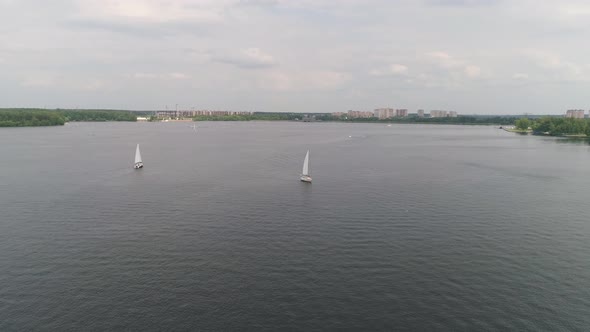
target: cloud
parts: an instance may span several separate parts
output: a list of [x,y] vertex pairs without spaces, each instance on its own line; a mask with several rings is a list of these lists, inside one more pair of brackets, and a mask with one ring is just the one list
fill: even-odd
[[75,5],[71,13],[65,15],[62,24],[70,29],[81,30],[101,30],[116,33],[115,37],[120,39],[124,35],[149,39],[157,38],[162,39],[168,37],[182,35],[203,35],[209,27],[225,23],[228,17],[228,12],[235,4],[237,0],[192,0],[104,0],[100,1],[88,0],[71,0]]
[[124,21],[138,22],[161,23],[180,21],[203,22],[218,22],[222,20],[224,9],[236,1],[218,0],[199,0],[195,1],[183,0],[173,0],[169,1],[159,0],[103,0],[99,1],[89,0],[75,0],[78,10],[80,18],[123,22]]
[[453,56],[445,52],[437,51],[435,52],[427,52],[425,58],[427,63],[434,65],[434,67],[429,69],[429,67],[425,65],[422,66],[424,69],[426,75],[432,80],[438,81],[440,86],[458,87],[466,83],[462,81],[466,78],[471,79],[480,79],[489,78],[489,76],[483,74],[481,67],[472,63],[464,59]]
[[516,73],[512,75],[512,78],[515,80],[527,80],[529,77],[529,75],[524,73]]
[[[74,102],[78,90],[85,89],[84,97],[75,102],[87,107],[128,105],[134,108],[161,107],[156,103],[172,98],[188,105],[234,109],[297,110],[303,106],[310,111],[364,107],[395,98],[404,108],[441,107],[491,113],[499,109],[525,109],[532,106],[537,112],[551,112],[566,104],[587,102],[587,92],[590,87],[590,46],[585,42],[590,32],[590,5],[584,0],[551,1],[521,0],[424,0],[420,1],[348,0],[52,0],[50,6],[40,6],[41,0],[0,0],[0,63],[4,95],[0,103],[7,105],[27,104],[33,100],[57,107]],[[536,91],[518,91],[524,95],[516,97],[513,87],[535,83]],[[489,96],[490,85],[498,96],[513,96],[482,103],[481,99]],[[120,91],[107,99],[104,90]],[[193,92],[200,91],[198,101]]]
[[276,65],[274,57],[262,51],[258,48],[247,48],[234,53],[227,53],[220,55],[214,55],[211,57],[213,61],[234,65],[238,67],[247,69],[258,68],[267,68]]
[[430,52],[425,55],[433,62],[439,66],[445,68],[453,68],[463,66],[464,62],[453,57],[447,53],[445,52],[435,51],[437,52]]
[[368,74],[375,76],[382,76],[399,75],[403,75],[407,73],[408,71],[408,67],[404,65],[398,64],[393,64],[384,68],[371,70]]
[[43,76],[30,76],[21,81],[21,85],[24,87],[50,87],[54,85],[55,85],[56,81],[53,77]]
[[136,74],[132,74],[131,77],[137,79],[153,79],[158,78],[158,75],[153,73],[134,73]]
[[488,6],[498,4],[502,1],[500,0],[427,0],[426,3],[432,5],[438,6],[461,7],[473,7]]
[[559,8],[561,14],[566,16],[573,17],[586,17],[586,18],[590,17],[590,5],[586,3],[582,4],[583,3],[579,3],[577,4],[562,4]]
[[241,0],[240,3],[242,5],[261,6],[274,6],[279,4],[281,2],[277,0]]
[[536,65],[538,70],[540,69],[541,73],[545,75],[547,79],[550,79],[562,81],[590,81],[590,65],[582,63],[565,60],[562,57],[551,52],[543,51],[533,49],[524,51],[525,56],[529,58],[532,63]]
[[177,72],[165,73],[158,73],[160,74],[152,73],[139,72],[126,76],[129,78],[140,80],[181,80],[190,78],[190,76],[184,73]]
[[472,78],[476,78],[480,76],[481,75],[481,71],[480,67],[472,65],[469,65],[464,68],[464,72],[467,77]]
[[83,83],[80,87],[81,90],[90,91],[94,91],[102,89],[105,85],[105,84],[106,83],[101,80],[97,79],[92,79]]
[[390,68],[391,72],[395,74],[399,74],[406,73],[408,69],[406,66],[399,64],[392,64]]
[[260,77],[258,81],[258,85],[265,90],[280,91],[284,92],[289,91],[329,90],[338,89],[351,79],[349,74],[340,72],[327,70],[307,71],[291,71],[277,70],[268,73]]
[[53,73],[40,73],[36,74],[29,74],[25,76],[26,77],[20,81],[20,86],[27,88],[60,89],[71,91],[96,91],[104,88],[106,84],[102,79],[90,77],[76,78],[78,77],[69,77]]
[[168,76],[170,79],[181,80],[187,79],[191,77],[190,76],[186,74],[177,72],[172,72],[174,73],[169,73]]

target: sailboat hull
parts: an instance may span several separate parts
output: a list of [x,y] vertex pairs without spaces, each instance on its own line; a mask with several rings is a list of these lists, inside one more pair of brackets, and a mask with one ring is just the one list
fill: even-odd
[[312,182],[312,178],[311,177],[306,175],[302,175],[300,178],[301,181],[303,182],[310,183]]
[[141,156],[139,145],[140,144],[137,144],[136,149],[134,163],[134,169],[138,169],[143,168],[143,162]]

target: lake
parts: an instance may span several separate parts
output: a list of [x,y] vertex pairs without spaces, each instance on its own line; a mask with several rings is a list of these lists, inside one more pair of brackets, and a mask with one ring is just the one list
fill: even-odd
[[[0,330],[139,330],[214,331],[349,330],[353,331],[456,330],[582,331],[590,329],[590,144],[556,138],[515,135],[491,126],[404,125],[276,122],[199,122],[195,132],[190,123],[70,123],[62,127],[0,128]],[[298,181],[304,157],[309,148],[313,185]],[[135,145],[139,142],[145,168],[132,170]]]

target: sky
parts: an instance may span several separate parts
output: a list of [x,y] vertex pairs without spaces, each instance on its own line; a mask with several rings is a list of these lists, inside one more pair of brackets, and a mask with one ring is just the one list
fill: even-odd
[[365,111],[383,107],[432,110],[436,109],[453,110],[463,114],[562,114],[568,109],[590,109],[590,1],[518,0],[124,0],[0,0],[0,107],[97,108],[151,110],[169,108],[275,112],[337,112],[351,110]]

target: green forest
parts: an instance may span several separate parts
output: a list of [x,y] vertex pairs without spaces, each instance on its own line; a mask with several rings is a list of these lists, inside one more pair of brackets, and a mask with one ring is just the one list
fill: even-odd
[[[329,114],[309,114],[317,121],[365,122],[400,123],[451,124],[488,125],[513,125],[517,117],[503,117],[499,116],[491,117],[464,116],[452,117],[430,118],[420,118],[416,116],[399,117],[381,120],[375,117],[365,118],[348,118],[345,116],[340,117]],[[303,120],[304,115],[300,113],[282,113],[278,112],[274,113],[256,112],[254,114],[248,115],[227,115],[223,116],[215,115],[208,116],[204,115],[194,116],[193,121],[240,121],[263,120],[273,121],[278,120],[288,121],[291,120]]]
[[37,126],[55,126],[62,125],[66,122],[71,121],[136,121],[137,117],[135,113],[130,111],[108,110],[62,110],[58,109],[54,110],[38,109],[15,109],[0,109],[0,127],[14,127]]
[[531,130],[534,134],[555,136],[570,135],[583,135],[590,136],[590,123],[588,119],[582,119],[558,117],[551,117],[548,116],[536,119],[521,118],[515,121],[516,128],[524,131]]
[[137,114],[133,112],[129,111],[117,110],[59,110],[58,112],[62,113],[65,117],[67,121],[137,121]]
[[[466,125],[513,125],[521,131],[531,131],[535,134],[557,136],[569,135],[590,136],[590,120],[547,116],[539,118],[523,118],[495,116],[486,117],[482,116],[467,116],[432,118],[421,118],[416,116],[400,117],[382,120],[374,117],[370,118],[358,118],[350,119],[345,116],[335,117],[329,114],[311,114],[318,121],[366,122],[385,123],[459,124]],[[39,109],[11,108],[13,109],[0,109],[0,127],[49,126],[58,126],[70,121],[136,121],[139,113],[130,111],[116,110],[77,110],[57,109],[53,110]],[[303,120],[303,114],[298,113],[266,112],[257,112],[247,115],[209,116],[197,116],[192,119],[196,121],[244,121],[259,120],[276,121]]]
[[20,109],[5,109],[0,111],[0,127],[13,127],[36,126],[52,126],[63,125],[65,122],[65,118],[63,114],[55,111]]
[[406,117],[397,117],[386,119],[379,119],[375,117],[365,118],[349,118],[345,115],[340,117],[335,117],[328,114],[326,115],[322,115],[316,116],[316,120],[329,121],[360,122],[372,122],[395,123],[413,123],[436,124],[447,124],[470,125],[513,125],[517,118],[508,116],[468,116],[446,117],[422,118],[415,115],[411,115]]

